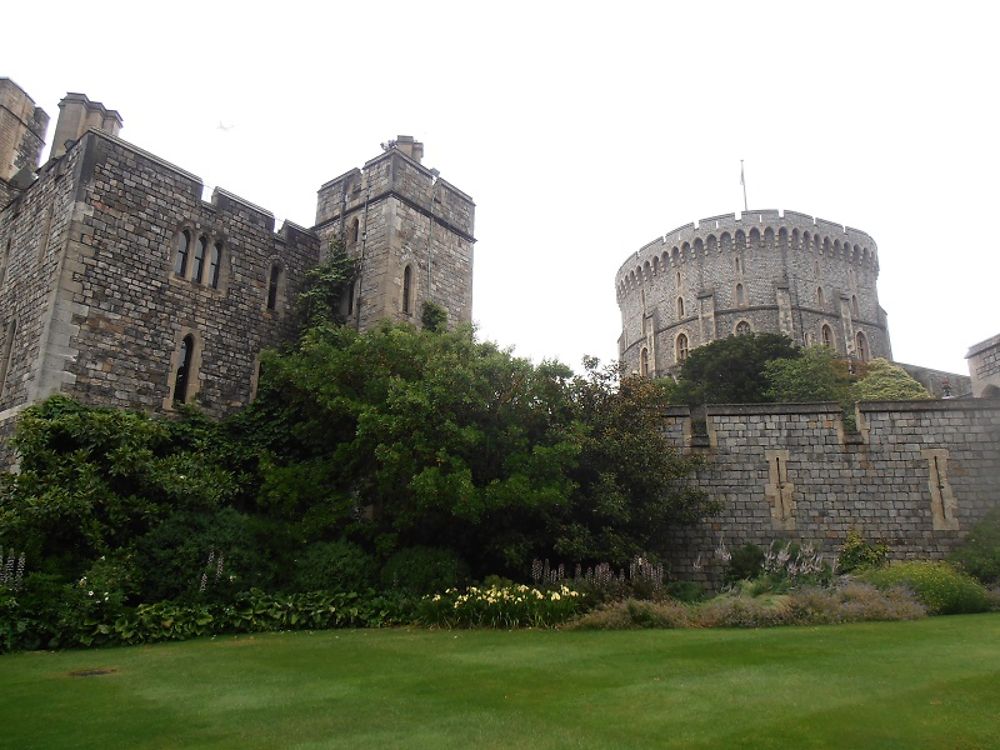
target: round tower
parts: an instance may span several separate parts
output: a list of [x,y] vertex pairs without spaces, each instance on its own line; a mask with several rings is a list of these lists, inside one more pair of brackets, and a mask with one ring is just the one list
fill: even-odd
[[879,305],[876,284],[878,273],[877,247],[873,239],[862,231],[792,211],[763,210],[710,217],[675,229],[641,248],[620,267],[615,282],[623,329],[619,341],[619,352],[627,371],[656,376],[673,374],[692,349],[719,338],[753,332],[783,333],[800,345],[826,344],[843,356],[866,360],[876,357],[892,358],[885,312]]

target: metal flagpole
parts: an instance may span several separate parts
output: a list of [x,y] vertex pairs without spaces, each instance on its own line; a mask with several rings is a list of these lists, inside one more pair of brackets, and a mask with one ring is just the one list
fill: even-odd
[[744,172],[744,160],[740,159],[741,167],[741,175],[740,179],[741,185],[743,189],[744,205],[744,211],[748,210],[746,191],[745,179]]

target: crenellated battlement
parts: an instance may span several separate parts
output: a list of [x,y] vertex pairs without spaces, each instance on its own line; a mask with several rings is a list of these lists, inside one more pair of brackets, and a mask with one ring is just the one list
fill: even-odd
[[[823,241],[832,237],[831,246],[838,252],[845,246],[851,246],[850,262],[871,262],[877,266],[877,246],[873,238],[864,231],[797,211],[769,209],[724,214],[708,217],[676,227],[644,245],[619,267],[616,277],[616,284],[629,283],[629,273],[635,270],[636,261],[641,268],[643,262],[663,253],[664,249],[669,248],[667,263],[673,258],[676,249],[678,261],[682,262],[690,256],[683,253],[685,243],[692,248],[700,239],[704,246],[712,237],[720,238],[722,233],[743,231],[745,242],[750,240],[750,236],[755,228],[761,237],[770,229],[777,234],[782,228],[800,231],[800,237],[809,230],[811,236],[819,235]],[[860,256],[854,257],[855,244],[860,252]],[[717,248],[721,251],[721,241]]]

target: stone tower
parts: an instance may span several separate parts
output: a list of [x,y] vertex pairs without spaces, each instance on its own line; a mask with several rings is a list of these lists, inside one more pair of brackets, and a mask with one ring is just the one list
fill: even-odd
[[618,350],[627,370],[649,375],[673,374],[693,348],[730,335],[753,332],[783,333],[800,345],[823,344],[833,347],[841,356],[863,359],[892,356],[885,311],[880,307],[877,293],[878,259],[875,241],[862,231],[792,211],[762,210],[716,216],[677,228],[643,247],[625,262],[616,274],[616,289],[623,325]]
[[439,177],[438,171],[422,166],[423,144],[407,135],[383,145],[383,154],[323,185],[319,190],[315,230],[325,249],[333,239],[342,241],[349,254],[359,262],[359,274],[349,298],[347,312],[362,331],[383,319],[419,323],[423,303],[433,302],[447,310],[449,324],[471,322],[472,303],[474,202],[471,197]]
[[33,172],[38,166],[45,139],[45,133],[50,118],[18,85],[8,78],[0,78],[0,207],[4,206],[19,192],[29,185],[34,178]]

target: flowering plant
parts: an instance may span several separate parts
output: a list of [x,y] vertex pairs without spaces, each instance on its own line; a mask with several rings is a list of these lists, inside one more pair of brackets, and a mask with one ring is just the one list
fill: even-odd
[[562,623],[582,609],[583,597],[579,592],[564,584],[550,589],[511,584],[507,585],[491,585],[486,587],[450,588],[441,593],[425,596],[418,607],[418,619],[424,624],[448,627],[490,627],[494,628],[545,627]]

